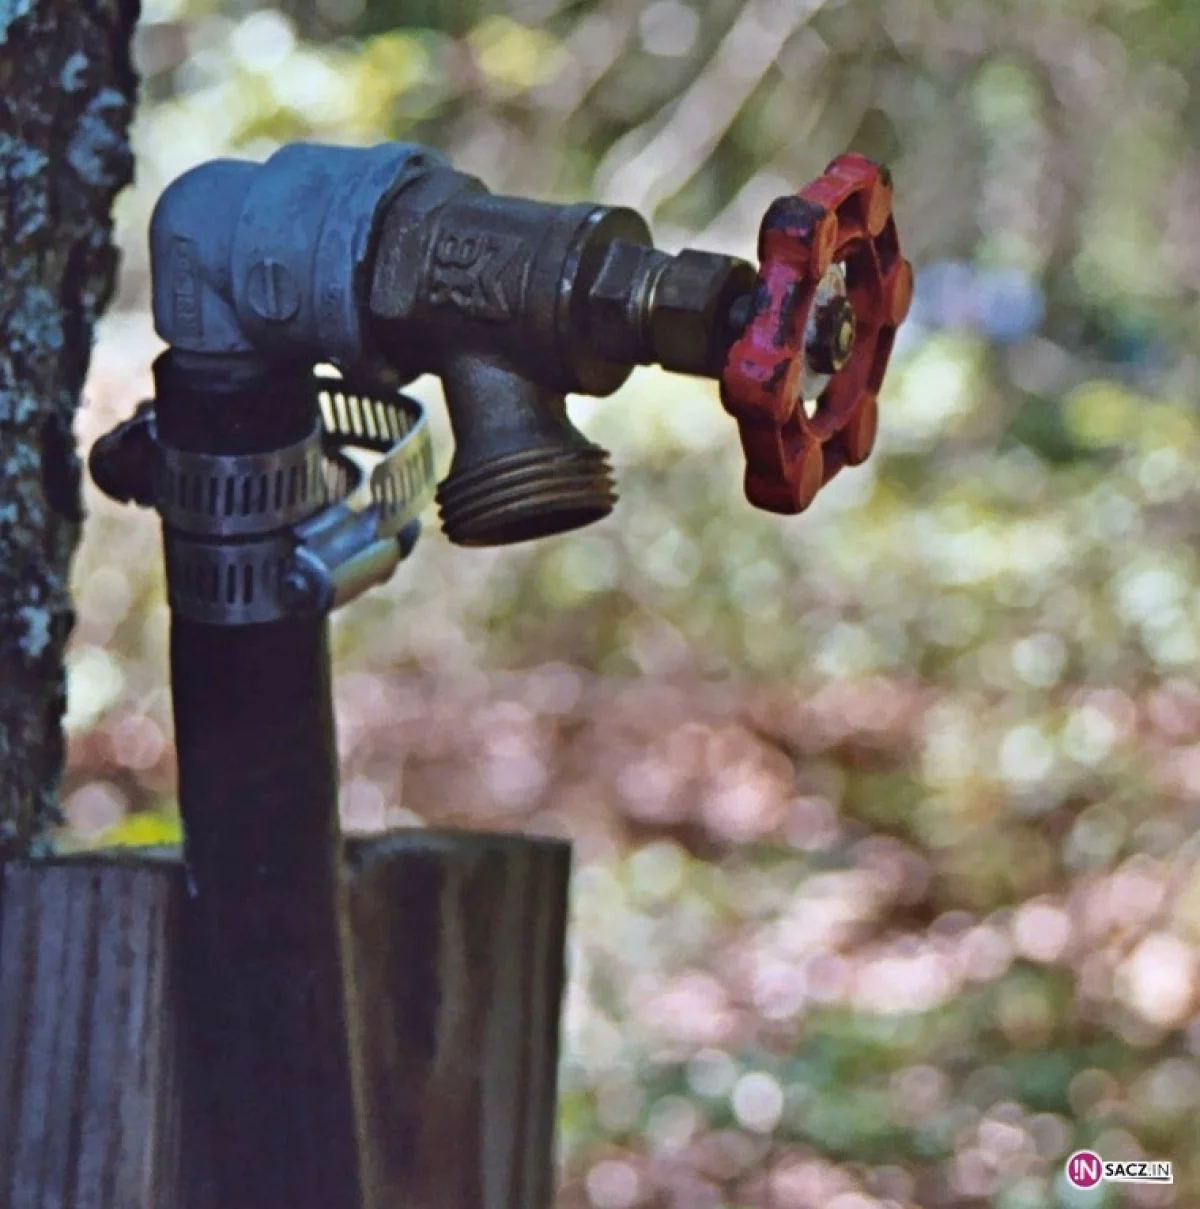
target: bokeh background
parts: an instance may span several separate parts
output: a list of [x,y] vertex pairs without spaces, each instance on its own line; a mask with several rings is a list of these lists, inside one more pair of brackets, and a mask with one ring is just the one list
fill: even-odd
[[[632,204],[652,219],[661,244],[751,254],[761,212],[851,148],[891,163],[904,250],[917,266],[918,294],[884,393],[879,451],[796,520],[756,513],[742,500],[736,431],[708,385],[641,370],[616,398],[574,404],[577,423],[613,451],[624,499],[612,518],[578,534],[496,553],[453,549],[432,526],[394,582],[337,615],[337,693],[347,826],[446,824],[570,835],[578,853],[561,1111],[563,1209],[858,1209],[1200,1204],[1200,840],[1199,603],[1200,7],[1189,0],[536,0],[421,4],[396,0],[146,0],[137,48],[144,82],[136,139],[138,181],[119,206],[125,269],[117,306],[102,328],[80,429],[83,447],[151,390],[146,219],[161,187],[192,164],[229,152],[258,159],[288,139],[430,141],[501,191]],[[71,654],[65,844],[157,841],[176,834],[162,580],[155,521],[92,495],[74,576],[79,618]],[[1175,1161],[1175,1187],[1071,1193],[1063,1159],[1079,1146]]]

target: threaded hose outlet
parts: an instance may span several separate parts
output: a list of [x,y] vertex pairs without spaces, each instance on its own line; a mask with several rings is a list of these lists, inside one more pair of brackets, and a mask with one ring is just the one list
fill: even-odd
[[475,465],[463,473],[452,473],[439,487],[437,495],[444,532],[453,543],[469,547],[509,545],[571,531],[605,518],[612,510],[617,499],[607,451],[590,443],[575,447],[547,446],[500,456]]

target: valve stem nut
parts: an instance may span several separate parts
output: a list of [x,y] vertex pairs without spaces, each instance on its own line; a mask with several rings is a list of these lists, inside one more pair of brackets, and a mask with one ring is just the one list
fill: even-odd
[[853,306],[845,295],[836,294],[825,300],[819,300],[814,307],[805,344],[805,352],[811,370],[817,374],[830,375],[838,372],[847,364],[853,351],[855,339],[855,318]]

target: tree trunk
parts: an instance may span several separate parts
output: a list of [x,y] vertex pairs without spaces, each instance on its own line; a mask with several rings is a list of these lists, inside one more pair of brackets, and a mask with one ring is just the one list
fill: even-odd
[[95,322],[113,292],[117,263],[109,214],[116,194],[133,178],[128,132],[138,82],[131,61],[131,39],[138,12],[138,0],[0,0],[0,860],[29,852],[58,816],[56,797],[63,756],[61,720],[65,702],[63,651],[72,625],[67,576],[82,517],[80,464],[74,448],[73,419],[87,371]]

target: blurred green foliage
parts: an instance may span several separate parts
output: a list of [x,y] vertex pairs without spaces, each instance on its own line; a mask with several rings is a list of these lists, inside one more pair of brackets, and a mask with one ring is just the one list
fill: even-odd
[[[336,626],[345,819],[352,827],[423,821],[571,834],[580,856],[562,1098],[563,1206],[814,1209],[1182,1205],[1200,1197],[1200,1027],[1196,1022],[1200,897],[1199,509],[1200,243],[1194,238],[1200,182],[1200,7],[1186,0],[928,0],[401,3],[397,0],[147,0],[138,49],[146,86],[137,136],[139,182],[120,208],[126,258],[121,303],[97,349],[84,442],[147,390],[145,225],[158,191],[178,172],[216,154],[264,155],[290,138],[437,143],[496,190],[632,204],[652,218],[662,242],[749,254],[765,206],[849,147],[891,162],[901,235],[920,287],[884,392],[879,450],[796,521],[752,512],[741,498],[737,439],[710,386],[640,371],[614,399],[574,405],[580,427],[613,450],[624,501],[610,520],[579,534],[502,552],[455,551],[431,530],[393,583],[348,608]],[[173,790],[161,578],[153,523],[96,499],[75,570],[79,620],[71,661],[70,842],[167,842]],[[1175,1186],[1072,1194],[1062,1164],[1077,1147],[1174,1160]]]

